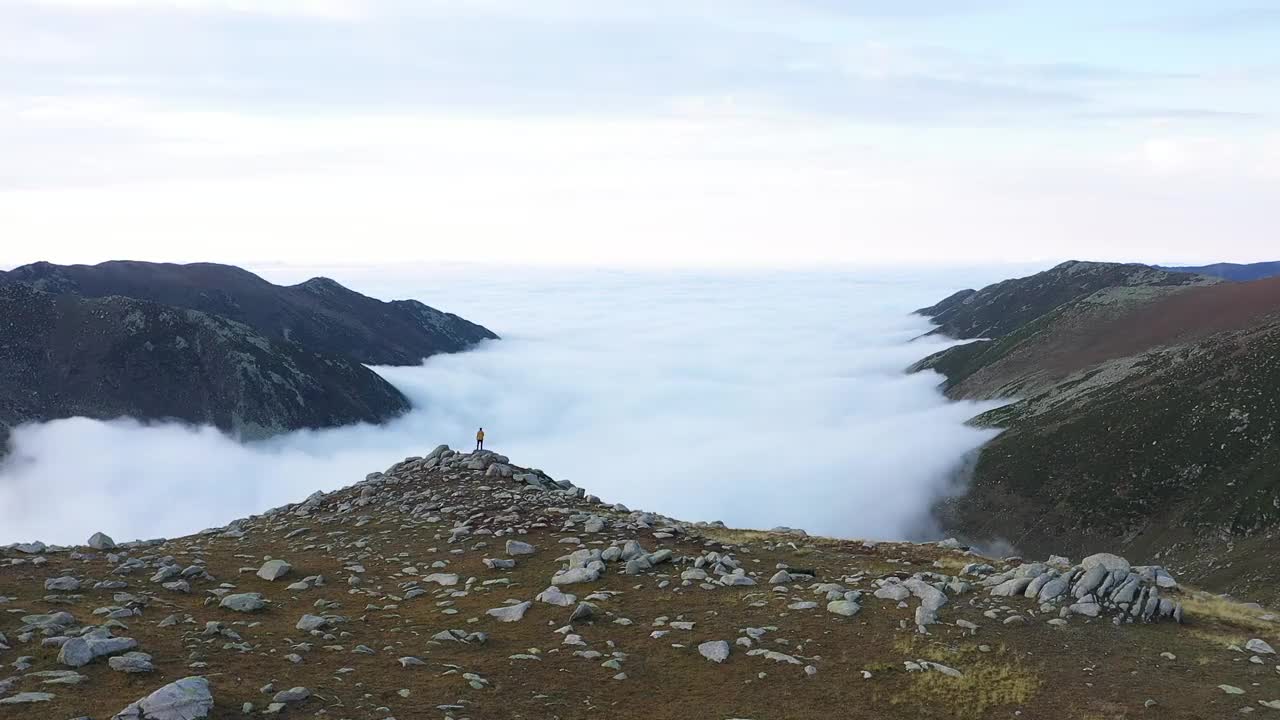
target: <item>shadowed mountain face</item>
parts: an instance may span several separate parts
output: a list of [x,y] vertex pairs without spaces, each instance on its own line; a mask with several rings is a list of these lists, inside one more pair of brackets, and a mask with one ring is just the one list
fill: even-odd
[[[1276,440],[1280,431],[1280,277],[1247,283],[1208,283],[1186,278],[1180,283],[1111,284],[1052,307],[1016,325],[988,307],[989,339],[955,347],[922,360],[914,369],[933,369],[945,375],[947,395],[956,398],[1010,398],[1011,404],[975,418],[976,424],[1005,429],[977,457],[966,493],[938,508],[945,526],[973,539],[1007,541],[1028,552],[1052,546],[1083,554],[1099,547],[1118,547],[1135,556],[1157,558],[1198,582],[1260,598],[1275,599],[1280,572],[1261,549],[1280,525],[1280,457]],[[1009,282],[1041,287],[1069,284],[1056,270]],[[1084,285],[1096,286],[1115,276],[1114,268],[1090,263],[1096,276]],[[995,296],[991,287],[970,296]]]
[[415,365],[431,355],[461,351],[478,342],[498,337],[486,328],[412,300],[385,302],[356,293],[327,278],[316,278],[294,286],[277,286],[239,267],[205,263],[182,265],[126,261],[116,261],[92,266],[33,263],[0,275],[0,281],[23,282],[50,293],[71,293],[90,298],[122,296],[210,313],[247,325],[266,338],[293,341],[313,351],[344,356],[361,363],[375,365]]
[[263,336],[248,326],[209,313],[117,296],[97,298],[43,292],[23,283],[0,283],[0,440],[16,424],[77,416],[106,419],[124,416],[147,420],[170,419],[212,425],[251,440],[288,430],[384,421],[410,409],[407,400],[385,380],[355,361]]

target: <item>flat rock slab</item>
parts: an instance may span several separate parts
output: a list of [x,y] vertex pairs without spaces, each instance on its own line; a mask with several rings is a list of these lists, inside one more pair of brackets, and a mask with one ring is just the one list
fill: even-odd
[[210,692],[208,682],[204,677],[194,676],[185,678],[164,686],[147,696],[131,704],[113,716],[112,720],[198,720],[206,717],[213,706],[213,698]]

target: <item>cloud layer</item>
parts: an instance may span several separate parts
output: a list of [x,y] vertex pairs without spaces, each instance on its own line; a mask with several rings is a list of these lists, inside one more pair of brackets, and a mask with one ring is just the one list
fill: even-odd
[[[943,401],[934,375],[903,375],[905,365],[943,345],[938,341],[909,342],[929,326],[907,312],[955,289],[956,275],[883,272],[694,274],[473,269],[432,274],[368,267],[328,272],[362,290],[386,297],[414,296],[488,325],[506,338],[468,353],[433,358],[418,368],[378,368],[414,401],[417,410],[391,425],[299,433],[244,446],[208,429],[75,419],[27,427],[14,434],[15,453],[0,472],[0,543],[31,539],[78,543],[99,529],[120,539],[188,533],[347,484],[442,442],[465,448],[477,425],[486,427],[491,448],[573,482],[606,499],[687,519],[720,520],[739,527],[795,526],[826,534],[863,537],[903,537],[922,530],[929,504],[945,491],[951,470],[989,435],[962,424],[980,408]],[[278,268],[264,273],[276,281],[302,280],[303,271]],[[973,285],[1007,273],[1007,269],[968,272]]]

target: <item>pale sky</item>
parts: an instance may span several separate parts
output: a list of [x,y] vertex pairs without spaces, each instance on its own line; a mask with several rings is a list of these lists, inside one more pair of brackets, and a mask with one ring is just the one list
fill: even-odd
[[0,0],[0,265],[130,259],[240,262],[479,262],[671,265],[1031,261],[1076,258],[1164,262],[1280,259],[1280,3],[1253,0],[464,0]]

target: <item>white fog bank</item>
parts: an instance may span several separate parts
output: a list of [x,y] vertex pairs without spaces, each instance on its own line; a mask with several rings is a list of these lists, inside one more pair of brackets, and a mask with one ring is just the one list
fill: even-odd
[[31,540],[74,544],[100,530],[120,540],[187,534],[346,485],[441,443],[468,450],[477,425],[486,427],[488,447],[612,501],[689,520],[719,520],[741,527],[801,526],[812,533],[850,537],[900,538],[918,534],[963,456],[979,447],[991,434],[963,425],[984,406],[945,401],[933,373],[904,375],[905,366],[948,343],[918,337],[930,324],[909,312],[958,290],[1008,276],[1008,268],[967,271],[874,271],[743,273],[564,271],[475,268],[363,268],[273,268],[259,271],[275,282],[297,282],[319,273],[380,298],[412,297],[486,325],[505,338],[462,354],[432,357],[421,367],[375,368],[413,401],[415,411],[385,426],[294,433],[261,443],[241,444],[209,428],[74,419],[27,426],[14,432],[12,453],[0,470],[0,543]]

